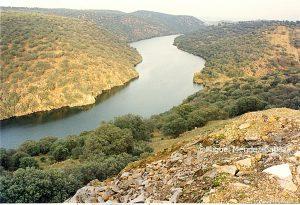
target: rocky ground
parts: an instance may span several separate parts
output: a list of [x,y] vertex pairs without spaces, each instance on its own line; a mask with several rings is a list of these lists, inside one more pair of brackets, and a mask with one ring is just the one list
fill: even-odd
[[300,111],[283,108],[249,113],[236,118],[222,128],[204,136],[198,136],[192,141],[178,148],[169,148],[153,156],[130,165],[115,177],[102,182],[95,180],[79,190],[68,202],[188,202],[195,203],[199,202],[212,203],[220,202],[239,203],[300,203]]

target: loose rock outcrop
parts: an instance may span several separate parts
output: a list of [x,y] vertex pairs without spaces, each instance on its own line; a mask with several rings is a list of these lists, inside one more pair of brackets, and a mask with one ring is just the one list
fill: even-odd
[[[158,153],[151,157],[131,164],[115,177],[102,182],[95,180],[79,190],[68,202],[130,202],[134,203],[141,202],[188,202],[195,203],[199,202],[212,203],[300,203],[300,161],[299,157],[300,145],[300,111],[282,108],[263,111],[248,113],[229,121],[226,126],[206,136],[198,136],[195,140],[176,149],[171,148]],[[257,136],[255,140],[248,140],[246,136]],[[204,142],[209,139],[212,143],[208,145]],[[246,123],[248,126],[240,126]]]

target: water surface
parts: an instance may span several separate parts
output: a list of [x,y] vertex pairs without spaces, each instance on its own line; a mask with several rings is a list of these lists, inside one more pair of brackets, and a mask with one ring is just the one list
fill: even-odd
[[194,72],[198,71],[204,67],[204,60],[200,58],[177,49],[173,44],[176,35],[159,37],[132,43],[131,46],[136,48],[143,58],[143,60],[136,68],[140,75],[138,79],[133,81],[127,86],[120,90],[94,106],[90,109],[66,116],[62,114],[55,120],[51,120],[41,123],[9,123],[1,126],[1,136],[0,140],[1,147],[12,148],[16,147],[26,140],[30,139],[35,140],[45,136],[56,136],[61,137],[73,134],[77,134],[86,130],[91,130],[97,127],[103,121],[112,120],[114,117],[130,113],[137,114],[146,117],[166,111],[176,105],[180,104],[185,98],[201,89],[201,86],[194,84],[192,80]]

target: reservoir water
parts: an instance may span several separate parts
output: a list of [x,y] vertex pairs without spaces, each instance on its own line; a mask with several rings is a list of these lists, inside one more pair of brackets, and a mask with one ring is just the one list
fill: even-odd
[[68,135],[77,134],[86,130],[91,130],[99,126],[102,121],[112,120],[114,117],[130,113],[137,114],[146,117],[166,111],[182,102],[185,98],[201,89],[201,86],[193,84],[193,74],[203,68],[205,61],[198,57],[187,53],[178,49],[173,44],[176,35],[159,37],[132,43],[131,46],[136,48],[142,56],[143,60],[136,68],[139,73],[139,78],[133,81],[123,88],[106,96],[103,100],[89,109],[65,116],[61,115],[58,119],[40,122],[30,122],[26,123],[18,122],[6,123],[1,126],[1,131],[0,146],[7,148],[15,148],[23,142],[30,139],[36,140],[45,136],[52,136],[63,137]]

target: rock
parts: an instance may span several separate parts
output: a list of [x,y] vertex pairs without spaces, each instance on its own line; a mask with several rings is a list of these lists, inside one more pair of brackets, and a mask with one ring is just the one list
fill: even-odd
[[171,190],[172,194],[172,195],[169,200],[169,202],[174,203],[176,203],[177,202],[179,198],[182,193],[182,188],[175,188]]
[[264,170],[263,172],[274,175],[275,176],[279,178],[278,181],[281,187],[287,190],[294,192],[297,190],[297,186],[293,183],[292,178],[292,173],[288,164],[280,164],[282,165],[278,165],[270,167]]
[[247,141],[256,141],[260,139],[260,136],[257,134],[247,134],[244,139]]
[[268,168],[264,170],[263,171],[263,172],[274,175],[281,179],[285,179],[292,176],[292,174],[288,164],[283,164],[279,165],[276,165]]
[[121,178],[126,178],[131,174],[128,172],[123,172],[121,176]]
[[97,199],[99,201],[96,203],[104,203],[105,202],[103,198],[99,196]]
[[101,192],[100,195],[103,199],[104,201],[108,201],[110,199],[111,195],[111,193],[109,192]]
[[290,177],[286,179],[280,179],[279,182],[280,186],[285,189],[290,191],[295,192],[297,189],[297,187],[293,182],[291,177]]
[[202,198],[202,202],[205,203],[210,203],[210,199],[209,196],[203,196]]
[[239,126],[239,129],[244,129],[250,127],[251,124],[248,122],[244,123]]
[[238,182],[234,183],[232,183],[231,186],[235,189],[239,190],[242,189],[246,189],[250,187],[251,186]]
[[237,203],[239,202],[235,199],[231,199],[230,198],[229,203]]
[[129,202],[131,203],[144,203],[145,201],[144,193],[141,193],[139,196],[134,199]]
[[245,159],[237,161],[235,164],[239,170],[243,170],[246,169],[246,170],[251,168],[252,166],[252,158],[245,158]]
[[173,162],[175,162],[181,159],[182,158],[182,154],[178,152],[174,152],[171,156],[171,157],[170,161]]
[[223,173],[221,172],[227,173],[233,176],[235,175],[238,170],[236,166],[234,165],[227,165],[221,166],[215,165],[215,167],[218,173]]
[[300,159],[300,151],[297,151],[294,155],[299,161]]

